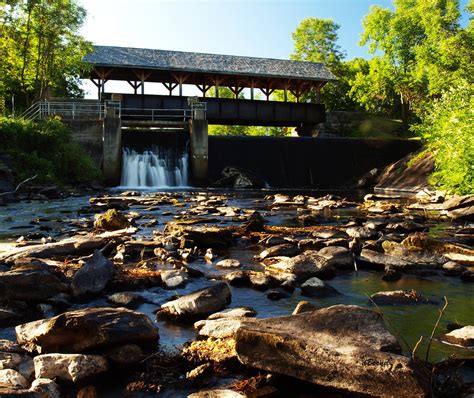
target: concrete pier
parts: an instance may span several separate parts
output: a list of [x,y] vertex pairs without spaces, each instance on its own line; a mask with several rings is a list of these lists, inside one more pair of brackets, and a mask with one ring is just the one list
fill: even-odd
[[121,119],[117,117],[112,117],[108,116],[104,119],[103,148],[103,164],[102,168],[105,181],[108,185],[118,185],[120,181],[122,162],[122,151],[121,128]]
[[195,118],[189,121],[190,141],[190,170],[191,182],[193,186],[207,186],[208,180],[208,120]]

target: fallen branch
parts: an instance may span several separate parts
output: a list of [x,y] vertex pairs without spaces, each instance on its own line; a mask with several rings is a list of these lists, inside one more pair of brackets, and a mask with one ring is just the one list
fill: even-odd
[[30,181],[35,180],[33,179],[37,178],[37,175],[33,175],[35,176],[28,178],[25,180],[19,183],[14,191],[8,192],[0,193],[0,196],[6,195],[13,194],[17,192],[21,186]]
[[428,362],[431,345],[434,335],[444,313],[448,305],[448,300],[446,296],[444,296],[444,299],[445,303],[441,310],[439,311],[439,315],[431,333],[427,348],[425,360],[425,362]]

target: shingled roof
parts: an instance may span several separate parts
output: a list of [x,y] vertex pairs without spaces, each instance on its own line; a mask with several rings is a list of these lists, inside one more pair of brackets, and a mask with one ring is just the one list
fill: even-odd
[[336,78],[323,64],[319,63],[263,58],[227,55],[161,50],[135,48],[106,46],[94,46],[94,51],[86,56],[84,60],[95,67],[114,68],[144,69],[152,71],[165,71],[225,75],[235,75],[259,78],[288,79],[321,82],[336,80]]

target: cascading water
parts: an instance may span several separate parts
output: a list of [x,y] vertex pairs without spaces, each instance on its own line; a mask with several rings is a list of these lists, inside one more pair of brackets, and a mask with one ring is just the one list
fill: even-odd
[[121,181],[121,186],[128,188],[161,188],[184,187],[188,186],[188,155],[187,150],[177,156],[174,151],[169,151],[155,147],[140,153],[130,148],[124,148],[123,153],[123,163]]

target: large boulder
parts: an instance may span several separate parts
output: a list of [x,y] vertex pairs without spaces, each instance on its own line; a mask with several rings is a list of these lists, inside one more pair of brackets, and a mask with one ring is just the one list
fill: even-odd
[[57,294],[68,290],[67,286],[63,283],[53,274],[44,268],[32,266],[24,266],[5,272],[0,272],[0,301],[14,300],[33,301],[41,301],[49,298]]
[[286,375],[327,387],[335,388],[352,393],[373,396],[424,397],[426,393],[415,375],[415,370],[409,358],[392,353],[400,350],[396,338],[385,329],[382,317],[376,312],[357,306],[338,305],[311,312],[286,317],[265,319],[243,324],[236,333],[236,349],[239,360],[245,365],[268,371]]
[[20,325],[15,328],[18,343],[26,350],[31,352],[36,350],[41,353],[61,352],[77,353],[132,343],[143,344],[156,342],[158,338],[158,330],[146,315],[122,308],[90,308],[65,313],[49,319],[44,319]]
[[88,377],[102,373],[108,370],[108,362],[104,357],[97,355],[69,354],[61,354],[56,353],[52,354],[39,355],[34,358],[35,378],[59,379],[65,381],[70,381],[75,382]]
[[114,209],[108,209],[105,213],[101,214],[97,214],[95,217],[94,226],[96,229],[101,230],[111,231],[123,229],[130,227],[130,223],[128,219],[118,210]]
[[87,261],[85,265],[76,272],[72,281],[71,285],[74,296],[79,297],[89,294],[96,294],[102,291],[110,280],[114,272],[114,267],[111,261],[103,255],[99,250],[95,250],[93,256]]
[[188,322],[204,318],[211,314],[221,310],[231,303],[231,292],[229,287],[226,283],[222,282],[214,285],[208,288],[201,289],[190,294],[166,303],[162,305],[160,310],[157,315]]

